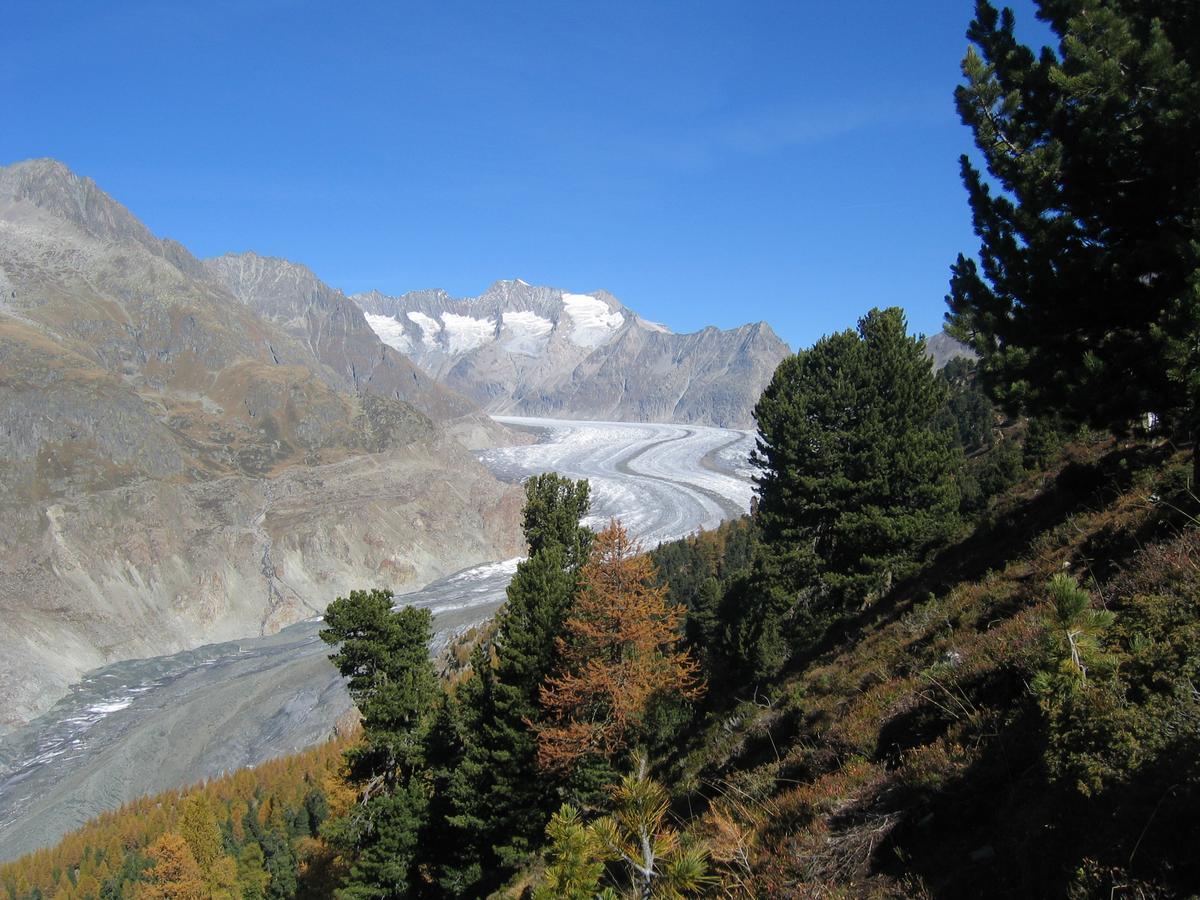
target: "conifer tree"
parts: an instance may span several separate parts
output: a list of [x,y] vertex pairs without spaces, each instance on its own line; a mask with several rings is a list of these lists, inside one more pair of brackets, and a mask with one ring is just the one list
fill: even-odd
[[565,565],[565,554],[560,546],[547,546],[520,566],[508,590],[508,598],[498,617],[494,661],[481,653],[473,660],[478,675],[467,714],[472,737],[463,772],[470,776],[471,805],[481,811],[475,826],[480,829],[485,845],[501,867],[513,867],[530,848],[543,828],[551,800],[536,766],[537,740],[528,723],[538,717],[537,690],[554,663],[555,641],[559,636],[576,590],[576,577]]
[[146,873],[144,882],[138,886],[136,893],[137,900],[206,900],[208,892],[203,875],[185,840],[178,833],[166,832],[149,849],[148,854],[152,864]]
[[224,842],[214,813],[206,797],[200,793],[195,793],[186,800],[183,806],[179,824],[179,833],[187,843],[204,876],[209,876],[215,863],[223,854]]
[[590,506],[590,489],[586,478],[576,481],[552,472],[533,476],[524,483],[526,498],[523,515],[523,530],[531,558],[550,545],[562,548],[567,566],[575,570],[587,560],[592,532],[580,524],[587,514]]
[[868,605],[888,590],[895,579],[908,574],[926,549],[952,532],[957,525],[958,492],[954,476],[961,459],[950,430],[935,423],[945,395],[918,338],[909,337],[901,309],[873,310],[859,322],[858,330],[834,334],[782,362],[755,409],[759,433],[755,457],[761,467],[758,514],[763,540],[739,633],[743,655],[761,675],[777,667],[787,655],[791,640],[783,619],[793,616],[801,629],[818,629],[846,612]]
[[265,856],[265,867],[269,877],[266,895],[270,900],[287,900],[295,896],[298,885],[299,866],[297,857],[285,832],[275,826],[269,824],[260,831],[259,839]]
[[980,0],[967,34],[972,44],[962,65],[966,82],[955,91],[959,115],[972,130],[989,178],[964,155],[960,164],[981,246],[978,262],[960,255],[953,268],[949,300],[951,330],[982,354],[982,373],[992,393],[1012,412],[1065,417],[1069,421],[1122,431],[1146,412],[1154,412],[1176,433],[1195,441],[1200,424],[1200,115],[1200,17],[1194,3],[1133,0],[1039,0],[1037,9],[1060,43],[1037,54],[1016,40],[1014,15]]
[[582,571],[582,589],[566,625],[567,636],[556,641],[562,668],[539,689],[544,718],[537,726],[539,764],[548,771],[569,770],[582,758],[592,754],[611,760],[637,736],[650,701],[661,694],[693,699],[702,693],[697,665],[687,652],[676,649],[684,608],[666,602],[667,587],[658,585],[653,563],[628,536],[621,524],[614,521],[596,536],[589,561]]
[[705,845],[684,842],[683,836],[666,822],[669,806],[669,794],[663,786],[649,777],[646,758],[639,754],[634,756],[632,772],[621,779],[613,792],[614,812],[592,823],[591,829],[606,856],[623,864],[627,871],[634,896],[647,900],[653,897],[680,898],[699,891],[711,881],[707,873],[709,854]]
[[[331,658],[348,681],[350,693],[362,715],[363,742],[346,753],[350,778],[360,791],[361,801],[345,815],[327,823],[322,834],[351,861],[349,876],[338,896],[348,898],[387,898],[405,896],[414,882],[419,834],[427,822],[428,794],[424,783],[426,739],[436,711],[435,699],[439,690],[428,649],[431,632],[431,612],[409,606],[393,612],[391,591],[356,591],[329,604],[321,637],[338,648]],[[270,868],[271,854],[264,843],[272,878],[269,890],[275,891],[278,874]]]
[[256,841],[248,841],[243,846],[238,859],[237,868],[238,881],[242,894],[243,900],[265,900],[270,877],[265,868],[265,858],[261,847]]
[[244,900],[240,887],[237,870],[237,863],[231,856],[223,855],[215,859],[209,871],[207,881],[211,900]]
[[549,844],[546,852],[548,864],[544,878],[533,890],[533,900],[593,900],[599,891],[599,883],[604,871],[605,850],[591,829],[584,824],[578,811],[569,804],[563,804],[547,826],[546,834]]
[[479,890],[480,879],[495,877],[516,867],[536,844],[552,808],[553,796],[537,766],[537,742],[529,724],[541,714],[537,702],[539,687],[554,665],[556,643],[577,592],[578,570],[591,543],[591,532],[579,523],[588,511],[588,484],[548,473],[527,480],[524,529],[531,556],[519,564],[489,645],[476,646],[471,658],[472,677],[460,688],[461,730],[465,743],[458,766],[449,779],[452,857],[440,865],[439,883],[453,895]]
[[663,786],[649,777],[645,755],[634,755],[632,771],[610,789],[613,811],[585,826],[577,810],[565,803],[547,827],[549,864],[544,879],[533,891],[534,900],[599,898],[617,898],[611,887],[598,892],[605,861],[615,862],[626,873],[630,890],[626,896],[678,900],[701,891],[714,880],[708,875],[709,851],[705,845],[689,841],[667,822],[670,795]]

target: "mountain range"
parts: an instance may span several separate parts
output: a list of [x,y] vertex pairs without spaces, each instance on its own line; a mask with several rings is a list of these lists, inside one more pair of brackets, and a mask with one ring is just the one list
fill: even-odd
[[214,641],[264,633],[320,612],[329,600],[351,588],[378,585],[404,590],[468,565],[518,554],[520,490],[497,482],[463,445],[500,440],[501,432],[469,399],[438,383],[377,338],[354,303],[308,278],[302,267],[262,267],[198,260],[178,243],[156,237],[122,205],[56,161],[36,160],[0,169],[0,521],[0,697],[0,728],[25,721],[52,703],[83,672],[113,660],[172,652]]
[[487,413],[750,426],[753,405],[787,348],[765,323],[679,335],[640,316],[606,293],[578,294],[514,280],[498,282],[477,298],[455,300],[441,291],[347,296],[298,263],[248,252],[200,260],[177,242],[156,236],[120,203],[55,160],[34,160],[0,168],[0,517],[0,694],[0,730],[27,721],[54,702],[83,672],[117,660],[171,653],[215,641],[267,633],[320,612],[332,598],[354,587],[381,585],[401,592],[463,567],[519,554],[519,489],[493,479],[470,451],[529,438],[499,426]]
[[376,291],[353,295],[377,335],[443,384],[466,395],[489,413],[499,414],[702,424],[744,428],[753,427],[752,409],[778,364],[790,351],[764,321],[723,331],[712,326],[691,334],[678,334],[633,312],[604,290],[584,295],[516,280],[499,281],[477,298],[454,299],[442,290],[417,291],[393,298]]

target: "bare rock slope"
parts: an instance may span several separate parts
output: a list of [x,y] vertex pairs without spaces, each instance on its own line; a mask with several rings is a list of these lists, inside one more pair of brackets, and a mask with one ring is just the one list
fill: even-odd
[[513,280],[498,282],[477,298],[455,299],[440,290],[414,292],[393,298],[373,291],[353,296],[377,334],[439,381],[467,395],[490,413],[751,427],[753,406],[788,349],[764,321],[725,331],[712,327],[690,334],[674,334],[665,326],[645,320],[605,292],[578,294]]
[[519,550],[517,492],[495,481],[447,430],[487,428],[474,403],[433,382],[363,327],[361,313],[343,298],[280,288],[277,309],[242,302],[216,267],[202,263],[175,242],[157,239],[128,210],[57,162],[41,160],[0,168],[0,522],[0,728],[26,720],[49,705],[84,671],[114,660],[168,653],[203,643],[261,633],[319,612],[335,595],[360,586],[387,585],[401,591],[468,564],[510,556]]
[[341,292],[325,284],[308,267],[283,259],[246,252],[205,260],[202,265],[209,278],[232,293],[249,308],[299,341],[342,380],[341,386],[348,390],[381,394],[409,403],[446,425],[457,438],[471,446],[489,445],[506,437],[505,431],[482,413],[478,406],[452,389],[437,382],[397,350],[383,342],[368,323],[361,309]]

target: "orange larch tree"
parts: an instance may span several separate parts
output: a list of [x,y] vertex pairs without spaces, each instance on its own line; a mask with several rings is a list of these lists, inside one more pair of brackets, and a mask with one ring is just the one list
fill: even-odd
[[153,864],[147,873],[147,882],[138,885],[135,894],[138,900],[206,900],[208,892],[201,870],[184,838],[174,832],[166,832],[149,848],[148,855]]
[[676,647],[684,607],[667,603],[667,587],[656,585],[657,573],[653,564],[615,519],[594,540],[589,560],[581,571],[582,589],[566,625],[567,636],[556,641],[561,662],[558,674],[547,679],[539,694],[546,716],[538,726],[539,764],[545,769],[563,771],[585,754],[597,753],[610,758],[623,749],[641,724],[651,698],[666,694],[692,699],[704,693],[696,661]]

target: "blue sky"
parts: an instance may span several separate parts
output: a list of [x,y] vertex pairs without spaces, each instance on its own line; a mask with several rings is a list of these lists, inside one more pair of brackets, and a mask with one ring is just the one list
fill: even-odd
[[[178,239],[200,256],[247,249],[297,260],[347,292],[376,288],[391,293],[438,285],[457,295],[476,295],[495,279],[512,277],[583,291],[608,289],[637,311],[681,331],[766,318],[795,349],[853,322],[871,306],[901,305],[915,331],[940,329],[950,262],[976,247],[956,160],[971,144],[951,104],[973,5],[969,0],[882,2],[548,2],[312,3],[269,0],[194,2],[11,3],[0,35],[1,163],[49,155],[90,176],[161,235]],[[1024,1],[1014,6],[1027,26],[1032,15]]]

